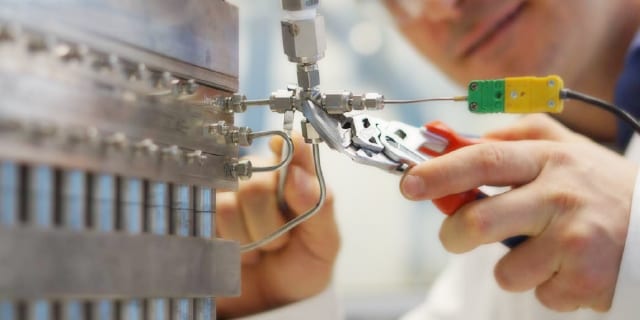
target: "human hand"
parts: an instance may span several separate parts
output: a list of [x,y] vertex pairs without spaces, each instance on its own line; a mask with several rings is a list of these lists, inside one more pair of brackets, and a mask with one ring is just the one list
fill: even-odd
[[512,186],[512,190],[502,194],[469,203],[444,221],[439,235],[446,250],[457,253],[469,251],[480,245],[499,241],[516,235],[529,235],[530,239],[510,251],[495,266],[495,277],[500,286],[506,290],[518,292],[534,288],[538,300],[547,307],[559,311],[571,311],[581,307],[588,307],[598,311],[607,311],[611,305],[626,237],[637,166],[618,155],[568,130],[546,116],[525,117],[518,125],[489,134],[489,138],[514,141],[489,142],[467,147],[417,165],[406,174],[401,183],[402,193],[411,200],[430,200],[462,192],[485,185]]
[[[334,215],[332,194],[328,191],[326,201],[316,215],[281,237],[256,250],[242,254],[242,292],[239,298],[218,298],[216,302],[219,318],[237,317],[268,310],[310,297],[322,291],[328,286],[339,247],[339,237]],[[237,193],[217,193],[216,214],[216,224],[219,235],[223,238],[236,240],[242,244],[260,240],[294,217],[286,216],[279,210],[277,198],[277,174],[257,173],[248,181],[241,183]],[[315,205],[319,197],[319,189],[315,175],[312,156],[309,146],[304,143],[300,136],[294,136],[294,155],[290,166],[285,189],[285,198],[292,211],[299,215],[307,211]],[[282,140],[274,139],[271,143],[272,151],[278,156],[282,147]]]

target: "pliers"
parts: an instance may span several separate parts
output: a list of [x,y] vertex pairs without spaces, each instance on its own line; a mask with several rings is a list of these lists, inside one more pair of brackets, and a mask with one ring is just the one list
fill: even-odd
[[[480,140],[468,138],[458,134],[440,121],[431,122],[420,128],[396,121],[387,121],[365,114],[344,114],[332,115],[327,113],[313,100],[308,99],[302,102],[302,113],[319,136],[329,147],[350,157],[354,162],[376,167],[395,174],[403,174],[411,167],[430,159],[479,142]],[[486,198],[485,194],[477,189],[434,200],[434,204],[445,214],[450,215],[465,204],[475,200]],[[526,240],[527,236],[517,236],[501,241],[511,249]]]

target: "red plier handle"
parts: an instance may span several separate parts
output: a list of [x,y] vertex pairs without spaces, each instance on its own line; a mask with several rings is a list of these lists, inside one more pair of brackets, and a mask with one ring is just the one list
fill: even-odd
[[[481,143],[481,140],[471,139],[465,137],[458,134],[443,123],[439,121],[435,121],[425,125],[425,129],[432,134],[437,135],[447,140],[448,144],[441,152],[424,147],[420,147],[420,152],[435,157],[451,152],[463,147],[479,143]],[[448,215],[452,215],[461,207],[469,202],[485,198],[488,196],[478,189],[475,189],[461,193],[456,194],[433,200],[434,205],[442,212]],[[527,236],[516,236],[502,241],[508,248],[514,248],[528,238]]]

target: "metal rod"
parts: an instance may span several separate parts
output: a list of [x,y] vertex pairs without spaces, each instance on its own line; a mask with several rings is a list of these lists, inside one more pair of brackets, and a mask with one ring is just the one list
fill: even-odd
[[[143,205],[143,185],[141,179],[131,178],[126,178],[121,180],[120,190],[121,196],[120,210],[121,214],[120,221],[122,221],[125,231],[132,234],[137,234],[142,232]],[[140,299],[128,299],[123,301],[120,318],[123,320],[138,320],[142,319],[142,308]]]
[[[170,204],[169,189],[166,183],[152,182],[149,186],[147,196],[147,200],[148,206],[147,210],[148,218],[148,229],[151,233],[159,235],[165,235],[169,233],[169,216]],[[149,300],[148,319],[151,320],[169,320],[169,300],[159,298]]]
[[263,99],[259,100],[245,100],[244,103],[247,106],[259,106],[270,105],[271,102],[270,99]]
[[[174,232],[177,236],[188,237],[192,235],[193,212],[192,199],[192,195],[190,186],[184,185],[173,185],[171,212],[171,216],[173,220]],[[193,312],[193,299],[172,299],[172,320],[191,320]],[[185,261],[185,263],[189,263],[189,261]]]
[[[215,192],[211,188],[201,187],[194,187],[195,197],[195,226],[196,236],[197,236],[207,239],[211,239],[214,235],[215,226],[214,225]],[[195,300],[194,306],[195,320],[213,320],[215,317],[215,302],[212,297],[208,298],[199,298]]]
[[[27,175],[28,184],[27,189],[27,222],[32,225],[43,228],[49,228],[53,227],[55,202],[54,199],[55,194],[54,191],[55,187],[54,170],[47,166],[37,166],[28,168]],[[27,308],[28,320],[47,320],[51,319],[53,310],[52,303],[46,300],[36,300],[29,303]]]
[[15,164],[11,162],[4,162],[0,164],[0,225],[8,226],[12,226],[16,225],[18,221],[19,211],[18,205],[19,203],[19,167]]
[[[113,232],[115,229],[116,205],[117,207],[116,198],[117,187],[115,177],[107,174],[99,174],[92,177],[92,184],[90,188],[92,193],[91,198],[91,211],[93,224],[93,228],[100,232]],[[94,302],[92,308],[92,319],[97,320],[111,320],[116,318],[114,301],[105,299]]]
[[[85,213],[86,177],[84,172],[75,170],[62,172],[61,187],[61,193],[58,200],[61,204],[62,226],[75,231],[81,231],[85,229],[86,225]],[[68,300],[61,303],[63,319],[68,320],[82,320],[84,317],[84,306],[82,302],[77,300]]]
[[297,226],[312,217],[316,213],[317,213],[323,204],[326,198],[326,187],[323,175],[320,160],[319,144],[313,144],[313,152],[314,164],[320,191],[320,196],[315,206],[305,213],[291,220],[268,236],[260,240],[247,244],[241,246],[241,251],[244,252],[250,251],[258,248],[279,237]]

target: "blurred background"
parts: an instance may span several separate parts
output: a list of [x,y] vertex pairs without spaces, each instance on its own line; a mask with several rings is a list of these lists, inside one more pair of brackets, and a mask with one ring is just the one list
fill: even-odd
[[[336,212],[343,241],[334,281],[349,319],[394,319],[418,304],[424,299],[430,285],[445,265],[448,257],[438,240],[438,230],[444,216],[429,203],[413,203],[403,199],[398,190],[399,177],[374,168],[358,165],[346,157],[323,147],[322,160],[327,183],[336,194]],[[399,99],[459,95],[465,94],[465,89],[455,85],[417,53],[398,33],[380,1],[372,0],[321,0],[319,12],[326,18],[327,38],[327,50],[325,58],[319,62],[322,90],[349,90],[355,93],[376,92],[384,94],[387,99]],[[240,8],[240,91],[250,99],[267,98],[273,90],[285,88],[287,84],[296,83],[295,65],[288,61],[282,50],[280,24],[281,14],[281,0],[228,0]],[[479,135],[491,128],[507,124],[514,117],[501,115],[481,116],[469,114],[464,103],[437,103],[405,106],[387,106],[386,110],[377,112],[376,116],[386,119],[403,121],[418,126],[433,120],[441,120],[460,132]],[[282,128],[282,117],[263,108],[254,108],[241,115],[238,122],[255,130]],[[270,155],[264,144],[250,149],[251,154]]]

